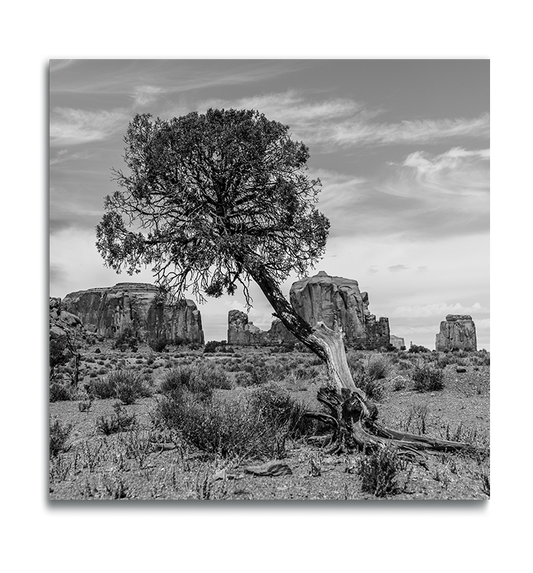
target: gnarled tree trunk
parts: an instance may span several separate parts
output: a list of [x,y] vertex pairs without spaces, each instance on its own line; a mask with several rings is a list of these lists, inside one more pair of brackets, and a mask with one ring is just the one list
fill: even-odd
[[419,450],[452,451],[472,448],[468,444],[435,439],[423,436],[401,432],[384,427],[377,421],[378,415],[377,407],[354,382],[348,364],[341,330],[337,324],[333,330],[320,321],[314,328],[299,316],[273,280],[263,269],[255,270],[250,274],[263,292],[275,311],[275,315],[295,337],[321,358],[326,363],[330,386],[319,389],[317,398],[328,412],[310,412],[308,415],[328,424],[333,428],[333,439],[332,452],[352,451],[356,449],[366,451],[389,445],[393,445],[405,452],[415,452]]

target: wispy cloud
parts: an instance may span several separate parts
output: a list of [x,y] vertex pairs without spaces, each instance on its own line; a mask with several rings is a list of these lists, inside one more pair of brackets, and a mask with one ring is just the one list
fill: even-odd
[[349,118],[359,117],[361,122],[373,116],[379,112],[366,109],[361,102],[345,98],[333,98],[320,101],[312,101],[292,89],[283,93],[274,93],[251,97],[243,98],[231,101],[218,99],[208,100],[201,103],[200,109],[215,108],[234,108],[255,109],[263,113],[270,119],[289,125],[295,138],[303,139],[307,143],[329,143],[332,137],[332,131]]
[[[462,183],[462,187],[488,190],[488,181],[486,175],[488,171],[488,162],[490,158],[490,150],[466,150],[459,147],[455,147],[444,153],[436,155],[421,151],[411,153],[402,164],[403,167],[412,168],[413,173],[417,180],[432,184],[442,191],[446,190],[448,182],[442,186],[442,179],[453,174],[453,179],[456,183]],[[483,176],[472,179],[472,170],[473,166]]]
[[54,165],[62,163],[69,161],[80,160],[84,160],[89,159],[95,156],[95,154],[91,152],[85,150],[79,152],[69,153],[67,149],[61,149],[56,152],[55,156],[50,159],[50,165]]
[[121,109],[109,111],[105,110],[91,111],[68,108],[56,108],[51,112],[50,123],[50,142],[52,146],[76,145],[106,139],[118,131],[125,131],[130,115],[126,110]]
[[429,144],[433,144],[458,138],[488,138],[490,130],[489,114],[484,114],[479,117],[471,119],[459,118],[434,120],[432,119],[404,121],[399,123],[385,123],[354,121],[346,121],[331,127],[329,135],[330,141],[342,146],[367,145]]
[[77,60],[69,59],[56,59],[54,60],[50,60],[50,65],[49,63],[51,73],[56,72],[67,67],[68,67],[73,64]]
[[312,101],[295,91],[289,91],[284,93],[275,93],[229,101],[220,99],[208,100],[201,103],[200,108],[217,107],[228,107],[257,109],[268,117],[289,125],[294,135],[306,142],[329,147],[348,147],[438,143],[459,138],[488,138],[490,129],[489,114],[484,114],[476,118],[462,118],[409,120],[393,123],[378,122],[374,119],[384,112],[380,109],[373,109],[360,102],[345,98],[325,99],[321,101]]
[[147,85],[139,86],[133,89],[133,93],[134,105],[137,107],[143,107],[156,101],[166,90],[161,87]]
[[438,237],[488,232],[490,201],[489,191],[490,179],[489,150],[467,150],[460,148],[453,148],[441,154],[418,151],[410,154],[402,162],[384,165],[381,174],[363,179],[325,172],[320,174],[323,184],[323,191],[319,206],[331,221],[331,236],[384,235],[396,234],[416,240],[422,237]]
[[393,272],[394,273],[402,271],[407,270],[410,268],[402,264],[397,264],[399,265],[393,265],[388,267],[389,272]]

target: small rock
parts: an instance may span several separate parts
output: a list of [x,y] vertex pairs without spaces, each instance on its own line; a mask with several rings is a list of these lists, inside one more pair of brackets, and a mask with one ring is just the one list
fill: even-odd
[[223,481],[227,480],[227,473],[225,469],[222,469],[214,474],[212,477],[212,481],[215,482],[213,481],[223,480]]
[[271,476],[292,475],[292,471],[290,467],[285,463],[273,460],[275,461],[268,462],[259,466],[249,466],[243,469],[247,473],[258,476]]
[[464,373],[466,372],[466,368],[464,367],[459,366],[456,368],[456,372],[459,373]]

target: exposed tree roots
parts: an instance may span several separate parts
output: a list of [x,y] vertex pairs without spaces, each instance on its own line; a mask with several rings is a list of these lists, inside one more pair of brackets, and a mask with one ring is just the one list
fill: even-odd
[[387,446],[397,448],[400,453],[414,455],[422,451],[457,451],[474,450],[473,446],[465,443],[441,440],[425,436],[417,435],[386,428],[377,421],[378,410],[376,406],[363,396],[360,390],[356,392],[346,388],[338,389],[328,386],[319,389],[317,399],[325,408],[327,412],[308,412],[307,416],[318,420],[332,428],[333,432],[328,449],[328,453],[350,453],[355,451],[370,452]]

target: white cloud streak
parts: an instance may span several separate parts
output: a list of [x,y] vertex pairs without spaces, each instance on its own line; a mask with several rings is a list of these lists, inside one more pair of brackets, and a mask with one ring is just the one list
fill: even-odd
[[489,114],[484,114],[477,118],[463,118],[408,120],[395,123],[380,123],[372,120],[383,110],[369,109],[359,102],[344,98],[338,98],[320,101],[310,101],[294,91],[269,94],[231,101],[216,99],[202,102],[198,109],[213,107],[257,109],[268,117],[289,125],[294,135],[307,143],[321,145],[328,147],[348,147],[435,143],[441,142],[456,138],[488,138],[490,131]]
[[76,145],[106,139],[118,131],[124,131],[130,118],[126,110],[121,109],[108,111],[106,110],[90,111],[68,108],[56,108],[51,112],[50,123],[50,142],[52,146]]

